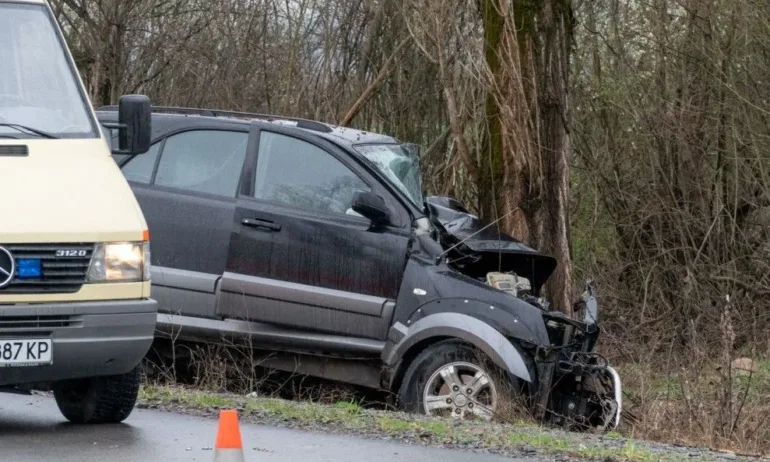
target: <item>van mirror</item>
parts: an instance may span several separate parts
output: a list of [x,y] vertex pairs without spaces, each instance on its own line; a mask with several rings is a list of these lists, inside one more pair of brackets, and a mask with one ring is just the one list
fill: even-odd
[[118,130],[118,148],[112,150],[112,154],[134,155],[146,153],[150,149],[151,135],[151,106],[149,98],[143,95],[125,95],[120,98],[118,111],[119,117],[118,123],[103,123],[105,127]]
[[352,210],[365,217],[371,220],[374,224],[381,225],[389,224],[391,220],[390,211],[382,197],[369,191],[356,191],[352,206]]

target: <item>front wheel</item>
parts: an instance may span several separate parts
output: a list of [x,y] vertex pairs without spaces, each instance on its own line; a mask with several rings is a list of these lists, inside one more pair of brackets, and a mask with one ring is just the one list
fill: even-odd
[[66,419],[74,423],[119,423],[126,419],[131,413],[137,400],[141,379],[141,373],[140,366],[127,373],[120,375],[63,381],[55,384],[53,388],[54,396],[59,409]]
[[410,364],[403,378],[399,392],[399,402],[404,411],[464,420],[473,419],[491,420],[499,412],[501,399],[510,391],[512,385],[486,355],[467,344],[458,340],[445,340],[430,346],[420,353]]

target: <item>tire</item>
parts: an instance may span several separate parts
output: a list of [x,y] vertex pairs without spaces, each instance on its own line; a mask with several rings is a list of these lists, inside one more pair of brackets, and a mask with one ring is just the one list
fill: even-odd
[[[438,342],[429,346],[417,355],[409,365],[403,377],[399,391],[399,406],[403,411],[422,414],[431,414],[440,416],[467,419],[467,414],[487,420],[497,417],[498,402],[500,397],[519,394],[521,390],[519,381],[508,374],[504,373],[484,354],[470,345],[459,340],[451,339]],[[450,365],[463,383],[457,388],[462,388],[473,380],[469,374],[473,372],[473,366],[487,375],[490,389],[495,396],[491,404],[461,390],[450,390],[449,382],[441,377],[442,370],[446,371]],[[429,400],[444,396],[448,409],[434,409],[429,412],[425,405],[426,392]],[[437,393],[433,391],[436,384],[441,387]],[[461,373],[462,368],[468,369],[466,373]],[[427,386],[432,389],[426,391]]]
[[137,399],[141,381],[141,368],[139,366],[125,374],[57,382],[53,387],[54,396],[59,409],[66,419],[74,423],[83,424],[118,423],[122,422],[131,414]]

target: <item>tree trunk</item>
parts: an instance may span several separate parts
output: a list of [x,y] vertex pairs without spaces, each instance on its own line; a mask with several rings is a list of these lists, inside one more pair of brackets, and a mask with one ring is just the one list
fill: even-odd
[[570,175],[568,159],[570,151],[570,139],[568,125],[568,73],[572,31],[571,0],[546,0],[544,9],[541,13],[541,46],[537,48],[541,53],[536,68],[540,84],[538,96],[541,116],[540,131],[540,156],[542,164],[544,185],[542,206],[535,215],[538,228],[539,244],[556,258],[560,264],[546,287],[551,299],[560,309],[565,310],[569,308],[573,280],[570,237],[569,232],[569,189]]
[[568,311],[572,286],[572,267],[569,231],[569,164],[570,140],[568,126],[568,74],[573,22],[571,0],[480,0],[480,7],[485,29],[485,53],[490,79],[490,91],[486,104],[487,128],[483,152],[479,159],[479,210],[487,220],[499,219],[503,230],[558,259],[558,267],[546,286],[546,294],[557,308]]

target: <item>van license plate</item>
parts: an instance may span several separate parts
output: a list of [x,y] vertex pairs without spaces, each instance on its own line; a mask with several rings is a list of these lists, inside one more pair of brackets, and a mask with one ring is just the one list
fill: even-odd
[[39,365],[52,363],[52,343],[51,339],[0,339],[0,367],[19,367]]

